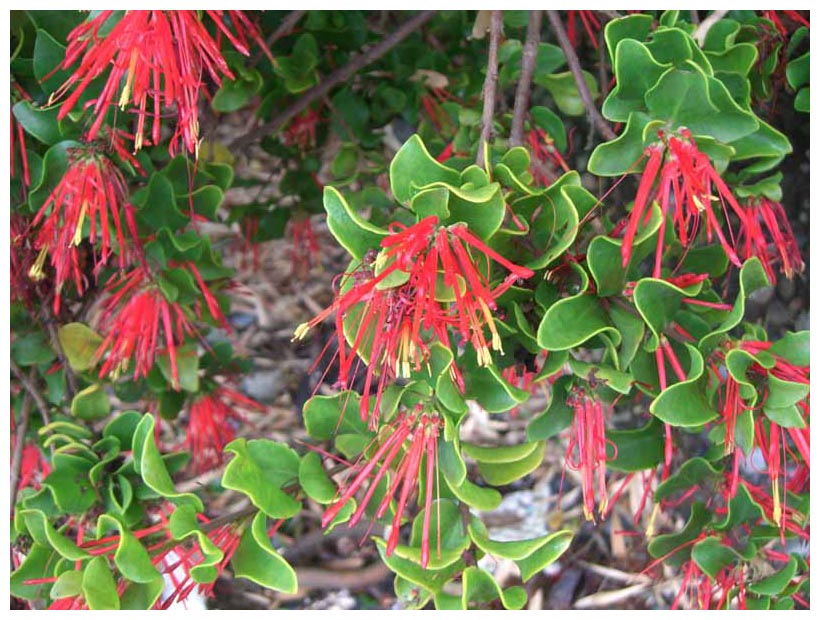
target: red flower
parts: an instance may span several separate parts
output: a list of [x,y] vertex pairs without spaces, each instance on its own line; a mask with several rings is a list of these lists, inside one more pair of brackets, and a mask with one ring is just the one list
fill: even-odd
[[310,216],[301,218],[292,218],[290,229],[293,243],[291,252],[291,256],[294,272],[304,274],[314,265],[318,263],[320,248],[313,230]]
[[[87,280],[81,269],[82,262],[78,246],[85,237],[84,226],[88,222],[88,241],[93,245],[99,236],[101,244],[99,256],[94,252],[95,276],[109,260],[113,252],[113,238],[119,251],[119,265],[122,270],[126,264],[126,248],[121,210],[129,223],[133,215],[133,207],[127,202],[128,190],[124,176],[111,159],[99,149],[99,145],[91,144],[84,147],[69,150],[68,170],[45,201],[32,222],[33,228],[42,222],[36,236],[35,244],[41,252],[28,274],[36,281],[44,277],[43,268],[47,256],[55,272],[55,312],[59,310],[61,291],[66,281],[73,280],[78,294],[83,293]],[[112,136],[115,150],[126,157],[129,162],[136,164],[135,160],[118,145],[116,136]]]
[[781,11],[788,19],[797,24],[809,28],[811,23],[796,11],[790,10],[779,11],[773,10],[763,10],[763,16],[772,22],[783,37],[788,35],[789,31],[777,14]]
[[[110,374],[116,377],[128,368],[133,358],[135,379],[147,376],[158,355],[167,355],[171,364],[172,386],[179,390],[179,375],[177,361],[177,347],[189,336],[197,336],[198,332],[189,316],[179,304],[169,301],[154,280],[146,265],[140,265],[128,272],[111,280],[106,287],[107,297],[102,303],[98,324],[108,327],[108,334],[96,352],[96,361],[109,352],[100,370],[99,377]],[[187,262],[185,266],[191,271],[200,288],[210,315],[226,328],[227,323],[215,299],[193,263]],[[197,301],[198,314],[203,314]]]
[[316,128],[321,118],[317,110],[311,108],[304,111],[292,119],[282,133],[282,141],[289,146],[298,146],[303,152],[316,145]]
[[554,144],[554,140],[542,129],[536,127],[527,132],[526,139],[533,157],[531,165],[531,173],[536,183],[545,187],[552,183],[546,174],[546,170],[550,170],[555,165],[559,166],[564,172],[568,172],[570,169],[566,162],[557,149]]
[[[662,214],[653,277],[660,277],[667,214],[671,214],[681,244],[686,248],[690,247],[705,220],[707,241],[711,242],[713,234],[718,239],[731,262],[737,266],[741,265],[734,246],[734,238],[730,231],[727,239],[713,207],[713,200],[718,199],[728,223],[727,202],[742,222],[746,216],[728,187],[715,170],[708,157],[698,149],[688,130],[680,129],[676,135],[659,134],[661,141],[646,148],[645,155],[648,159],[639,187],[632,211],[629,216],[622,245],[622,264],[625,269],[631,257],[632,248],[639,226],[647,224],[650,214],[651,195],[660,205]],[[653,195],[652,190],[660,170],[659,183]]]
[[588,36],[594,48],[598,50],[598,39],[597,35],[601,30],[601,24],[595,16],[594,11],[586,10],[568,10],[567,34],[572,46],[576,48],[579,44],[578,36],[576,30],[576,15],[579,17]]
[[[497,298],[520,278],[529,278],[533,271],[510,263],[468,231],[463,223],[441,228],[435,216],[430,216],[409,227],[392,223],[390,234],[382,240],[382,253],[376,258],[370,257],[351,274],[346,276],[332,305],[311,320],[296,329],[294,339],[301,339],[314,326],[335,312],[339,362],[339,384],[348,386],[355,357],[346,351],[345,321],[355,324],[350,328],[351,350],[369,362],[361,406],[362,419],[366,419],[369,409],[369,393],[373,377],[379,375],[379,386],[371,426],[375,428],[381,392],[387,380],[393,377],[409,377],[411,370],[419,370],[429,357],[429,347],[434,341],[450,348],[449,328],[453,328],[465,342],[469,341],[476,351],[479,364],[485,366],[493,362],[488,348],[501,351],[501,342],[492,313]],[[500,264],[511,273],[496,287],[490,287],[488,276],[481,272],[472,253]],[[449,303],[436,300],[440,279],[455,300]],[[388,288],[381,284],[390,276],[405,282]],[[491,343],[489,347],[484,333],[485,326],[491,333]],[[450,368],[455,380],[460,381],[454,367]]]
[[567,404],[573,409],[574,414],[570,437],[565,456],[565,465],[573,470],[580,471],[582,479],[583,511],[587,520],[595,521],[595,503],[596,485],[599,501],[598,511],[602,516],[606,511],[608,503],[606,483],[606,463],[609,458],[606,453],[608,444],[615,448],[613,443],[606,439],[603,406],[600,400],[587,394],[582,388],[576,388],[568,395]]
[[[749,200],[744,209],[745,216],[742,220],[742,226],[739,236],[739,243],[742,242],[741,251],[744,259],[754,256],[759,258],[771,282],[776,281],[773,265],[780,261],[781,271],[789,279],[793,278],[795,271],[802,272],[805,267],[789,221],[781,204],[763,197]],[[764,233],[764,226],[768,234]]]
[[[67,70],[79,61],[79,66],[51,98],[58,99],[73,89],[60,108],[58,118],[62,119],[74,108],[92,80],[107,72],[108,76],[100,95],[89,100],[84,107],[92,106],[96,117],[89,131],[89,138],[94,138],[99,131],[111,106],[118,105],[123,108],[133,104],[138,117],[134,149],[140,149],[145,140],[145,122],[148,115],[154,116],[150,140],[156,145],[160,143],[160,121],[162,108],[176,108],[177,126],[171,139],[169,150],[173,156],[177,151],[180,139],[188,152],[198,154],[198,102],[205,72],[217,84],[221,84],[222,76],[234,79],[217,45],[194,11],[128,11],[103,35],[99,34],[112,16],[113,11],[102,11],[97,16],[78,26],[69,34],[65,58],[60,67]],[[257,29],[241,11],[206,11],[220,30],[242,54],[248,55],[247,35],[262,43]],[[225,12],[230,19],[236,35],[223,22]],[[148,110],[150,99],[152,111]]]
[[437,480],[436,470],[438,463],[438,438],[444,423],[437,412],[424,412],[420,406],[413,414],[401,413],[391,425],[391,431],[386,438],[370,456],[366,457],[366,463],[351,482],[347,484],[342,494],[325,512],[322,519],[322,526],[326,528],[371,475],[378,464],[382,462],[349,522],[351,528],[359,522],[379,483],[395,462],[393,477],[376,511],[375,519],[383,518],[394,496],[399,492],[396,509],[386,547],[386,555],[390,556],[398,543],[399,532],[403,515],[412,491],[417,488],[423,476],[425,485],[424,516],[422,532],[421,567],[426,568],[429,561],[429,538],[432,507],[433,488]]
[[189,417],[186,438],[186,448],[192,455],[192,466],[197,473],[217,467],[223,460],[223,447],[235,437],[232,421],[241,422],[247,420],[242,413],[243,408],[264,411],[264,406],[228,387],[221,385],[211,392],[194,399],[189,408]]

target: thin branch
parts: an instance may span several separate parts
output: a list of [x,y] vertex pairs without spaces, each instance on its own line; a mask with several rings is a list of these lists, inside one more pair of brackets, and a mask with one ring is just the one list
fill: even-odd
[[510,147],[523,145],[524,120],[529,108],[532,79],[534,74],[540,39],[540,33],[542,21],[542,10],[531,10],[530,14],[525,43],[522,54],[521,71],[516,91],[510,137]]
[[696,40],[701,48],[703,45],[706,37],[709,30],[714,24],[722,19],[728,12],[728,10],[716,10],[703,20],[700,23],[692,35],[692,38]]
[[321,83],[309,89],[298,99],[292,103],[270,121],[246,134],[238,137],[229,144],[230,148],[238,151],[242,151],[265,136],[273,133],[316,100],[324,96],[333,88],[353,76],[356,72],[380,58],[429,20],[435,15],[435,11],[423,11],[411,18],[386,38],[350,60],[347,64],[333,72]]
[[582,100],[586,108],[593,125],[601,136],[608,140],[613,140],[618,137],[601,115],[594,103],[587,85],[577,56],[570,42],[558,12],[550,9],[547,14],[560,46],[566,58],[571,72],[574,78]]
[[36,374],[37,372],[35,367],[27,377],[20,367],[12,360],[10,360],[10,368],[15,377],[22,385],[28,395],[34,402],[40,412],[41,416],[46,424],[50,424],[49,411],[49,406],[41,394],[35,383]]
[[[27,390],[23,397],[23,401],[21,407],[20,418],[16,428],[14,449],[11,462],[10,495],[10,508],[13,512],[15,506],[21,474],[22,460],[25,444],[25,438],[28,431],[30,414],[30,409],[32,401],[32,392]],[[37,370],[32,368],[32,375]]]
[[492,11],[490,23],[490,38],[486,74],[483,89],[483,108],[481,124],[481,129],[476,164],[482,168],[485,164],[485,149],[491,137],[495,107],[496,90],[498,78],[498,50],[502,27],[502,11]]
[[[307,12],[304,10],[294,10],[289,13],[282,21],[273,33],[265,39],[265,43],[269,51],[278,40],[292,31],[296,25]],[[251,67],[256,66],[261,60],[265,54],[263,50],[259,50],[250,63]]]

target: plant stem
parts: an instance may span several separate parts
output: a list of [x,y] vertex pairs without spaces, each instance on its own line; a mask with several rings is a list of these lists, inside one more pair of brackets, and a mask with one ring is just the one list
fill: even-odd
[[50,424],[49,407],[47,403],[40,393],[34,381],[36,377],[37,372],[36,368],[32,368],[29,377],[25,375],[20,367],[12,359],[10,362],[10,368],[16,379],[21,383],[27,394],[35,403],[43,419],[44,423]]
[[435,15],[435,11],[424,11],[417,14],[406,22],[389,36],[360,54],[352,58],[347,64],[328,75],[324,81],[309,89],[298,99],[292,103],[270,121],[246,134],[240,136],[233,140],[228,146],[236,151],[242,151],[265,136],[272,134],[292,118],[306,108],[314,101],[324,96],[334,87],[347,80],[359,70],[380,58],[429,20]]
[[532,79],[534,74],[540,39],[540,33],[542,21],[542,10],[532,10],[530,14],[525,43],[522,54],[521,71],[516,91],[510,137],[510,147],[523,145],[524,120],[529,108]]
[[485,167],[485,149],[491,137],[495,107],[496,90],[498,75],[498,50],[502,27],[502,11],[492,11],[490,26],[490,38],[486,74],[483,89],[483,108],[481,124],[481,131],[476,162],[479,167]]
[[28,431],[29,423],[30,410],[32,399],[32,392],[27,390],[23,398],[20,415],[20,419],[16,428],[14,449],[11,462],[10,493],[10,508],[13,512],[15,506],[18,490],[22,465],[22,458],[25,445],[25,437]]
[[613,140],[618,137],[600,114],[592,99],[591,94],[587,85],[577,56],[570,42],[560,17],[557,11],[550,10],[546,13],[567,61],[568,65],[576,83],[579,93],[593,125],[600,135],[607,140]]

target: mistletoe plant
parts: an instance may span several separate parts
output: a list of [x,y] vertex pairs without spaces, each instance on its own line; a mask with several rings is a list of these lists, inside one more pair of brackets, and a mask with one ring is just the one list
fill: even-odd
[[[623,16],[594,11],[546,12],[555,44],[542,41],[542,11],[420,12],[361,54],[354,53],[374,35],[360,12],[103,11],[14,13],[12,21],[11,343],[12,397],[12,597],[54,609],[149,609],[184,602],[195,589],[209,595],[225,570],[274,590],[295,594],[299,575],[285,558],[281,533],[298,531],[303,514],[319,506],[324,531],[369,522],[368,536],[393,574],[396,595],[405,607],[522,609],[528,600],[527,583],[566,552],[575,536],[571,522],[529,539],[497,540],[480,517],[543,464],[549,443],[564,440],[564,465],[580,478],[583,518],[597,527],[608,520],[628,484],[642,489],[635,524],[648,515],[646,572],[658,576],[661,565],[681,577],[671,607],[764,608],[808,607],[808,559],[799,543],[809,540],[809,338],[806,330],[771,339],[761,325],[743,321],[749,295],[805,268],[783,204],[781,163],[793,148],[772,113],[775,94],[792,89],[796,111],[808,113],[808,23],[799,12],[716,12],[700,24],[679,10]],[[301,410],[311,444],[236,436],[243,422],[266,408],[240,392],[237,381],[249,364],[234,353],[228,317],[232,275],[204,225],[236,222],[247,244],[279,237],[291,216],[298,273],[308,271],[319,249],[307,216],[322,206],[328,230],[349,255],[326,308],[294,329],[294,341],[308,341],[328,322],[333,332],[316,365],[333,370],[333,392],[314,393]],[[279,184],[281,203],[254,201],[225,212],[224,193],[251,180],[235,178],[232,155],[260,139],[266,152],[288,163]],[[250,105],[264,124],[226,146],[199,129]],[[499,419],[525,417],[525,433],[509,433],[490,445],[464,430],[479,409]],[[216,471],[213,490],[240,494],[239,509],[215,515],[187,476]],[[374,130],[401,116],[416,129],[390,158]],[[599,84],[579,63],[579,47],[610,63],[613,79]],[[593,148],[586,163],[571,154],[586,113]],[[518,580],[497,580],[485,558],[509,559],[518,569]],[[457,40],[459,62],[420,36],[424,26],[439,48]],[[498,112],[510,87],[516,86],[513,113]],[[347,82],[356,71],[375,61],[383,68]],[[332,161],[324,167],[319,152],[336,141]],[[589,179],[613,184],[598,197]],[[677,529],[670,515],[682,510],[688,520]]]

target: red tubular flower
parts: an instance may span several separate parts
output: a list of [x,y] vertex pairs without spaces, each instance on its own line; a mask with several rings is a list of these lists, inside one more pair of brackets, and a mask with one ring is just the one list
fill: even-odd
[[544,187],[548,186],[551,182],[545,171],[545,167],[549,167],[556,165],[565,172],[569,172],[570,168],[555,146],[554,141],[545,131],[537,127],[535,127],[527,132],[526,139],[533,157],[530,170],[536,183]]
[[777,14],[781,12],[791,21],[808,28],[810,27],[809,21],[796,11],[790,10],[779,11],[773,10],[763,10],[763,16],[774,24],[777,29],[783,36],[788,36],[789,30]]
[[[92,106],[96,117],[89,131],[91,140],[97,135],[111,106],[118,105],[123,108],[132,104],[138,116],[134,149],[140,149],[145,140],[145,122],[148,115],[153,115],[151,138],[153,144],[160,144],[160,120],[162,107],[176,109],[177,126],[170,142],[169,152],[176,154],[180,140],[188,152],[198,154],[198,100],[205,72],[218,86],[223,76],[234,79],[218,47],[194,11],[127,11],[104,36],[100,32],[112,16],[113,11],[101,11],[97,16],[78,26],[69,34],[65,58],[60,68],[69,69],[79,61],[79,66],[51,98],[58,99],[72,91],[60,107],[58,118],[62,119],[74,108],[92,80],[107,72],[108,76],[101,93],[84,105]],[[246,34],[261,42],[258,31],[241,11],[206,11],[238,51],[248,56]],[[223,22],[225,12],[230,17],[236,35]],[[152,111],[148,111],[150,99]]]
[[316,145],[316,128],[321,118],[317,110],[311,108],[304,111],[292,119],[282,133],[282,141],[289,146],[298,146],[303,152]]
[[[781,204],[762,197],[748,201],[744,208],[745,216],[742,220],[742,226],[739,236],[739,243],[742,243],[741,250],[744,260],[753,256],[759,257],[771,283],[776,281],[773,265],[779,262],[781,271],[790,279],[794,277],[795,272],[802,272],[805,267],[789,221]],[[764,233],[764,225],[768,234]]]
[[97,144],[70,150],[68,169],[35,216],[31,226],[42,225],[37,232],[35,244],[40,249],[40,256],[29,271],[30,278],[38,280],[44,277],[43,268],[47,255],[55,272],[55,312],[59,310],[62,286],[71,278],[79,294],[83,293],[87,281],[81,269],[81,259],[78,246],[85,237],[84,226],[88,222],[88,241],[93,245],[99,236],[101,244],[99,257],[94,252],[95,276],[111,257],[114,237],[119,251],[119,267],[124,270],[126,263],[126,249],[121,210],[129,217],[133,207],[127,202],[128,190],[124,176],[111,159],[100,151]]
[[263,411],[264,406],[228,387],[221,385],[211,392],[194,399],[189,408],[189,417],[186,438],[186,448],[192,455],[192,467],[198,473],[215,468],[223,462],[223,447],[235,437],[232,421],[240,422],[247,421],[241,410],[248,409]]
[[[670,136],[660,133],[661,141],[648,147],[646,153],[648,160],[625,232],[622,247],[622,261],[624,268],[629,262],[635,237],[642,220],[644,226],[648,222],[649,214],[650,196],[657,200],[664,215],[658,241],[654,274],[659,278],[666,216],[670,211],[681,244],[687,249],[699,231],[704,219],[707,239],[710,243],[713,235],[718,239],[731,262],[737,266],[741,264],[735,249],[735,241],[730,228],[728,240],[713,207],[713,200],[717,199],[720,203],[727,225],[729,216],[726,204],[730,206],[740,221],[744,222],[745,214],[728,187],[715,170],[707,156],[699,150],[688,129],[681,128],[676,135]],[[653,195],[651,189],[659,173],[659,184]]]
[[[376,404],[370,426],[375,429],[380,396],[387,380],[393,377],[409,378],[411,370],[419,370],[429,357],[429,347],[434,341],[450,348],[449,328],[453,328],[464,342],[470,341],[476,351],[480,366],[493,362],[488,348],[503,352],[492,313],[497,298],[520,278],[532,277],[533,271],[512,264],[482,242],[462,224],[439,228],[436,216],[430,216],[409,227],[398,224],[390,225],[391,233],[382,240],[382,252],[377,259],[369,258],[352,273],[346,276],[333,304],[311,320],[296,329],[294,339],[302,339],[311,328],[335,312],[339,362],[339,384],[348,386],[355,357],[346,351],[346,341],[351,340],[351,350],[367,361],[368,367],[361,405],[362,419],[368,415],[370,387],[375,376],[379,376]],[[510,272],[503,282],[492,288],[487,276],[479,270],[474,255],[498,263]],[[437,302],[436,295],[440,281],[452,292],[453,302]],[[405,283],[389,288],[382,284],[390,275],[407,277]],[[491,333],[491,342],[489,346],[484,333],[485,326]],[[451,367],[454,379],[460,384],[455,368]],[[345,334],[346,328],[355,333]]]
[[567,400],[567,404],[574,409],[574,414],[570,437],[565,456],[565,466],[581,472],[582,479],[583,509],[586,520],[595,521],[595,503],[596,485],[599,500],[598,511],[601,515],[606,513],[608,502],[606,480],[607,445],[616,446],[606,439],[603,406],[600,400],[589,395],[582,389],[573,389]]
[[345,487],[339,498],[324,512],[321,525],[326,528],[361,487],[381,462],[365,494],[349,522],[351,528],[359,522],[379,483],[391,468],[395,471],[375,514],[376,520],[384,516],[393,498],[398,493],[397,505],[386,547],[386,555],[390,556],[397,546],[402,518],[412,491],[417,488],[423,475],[425,485],[424,508],[424,518],[422,530],[421,565],[425,569],[429,562],[429,540],[433,493],[433,487],[437,484],[438,448],[438,438],[444,423],[437,412],[425,412],[420,407],[412,414],[402,413],[392,424],[392,431],[371,455],[366,457],[366,462],[349,484],[345,483]]
[[301,274],[305,274],[313,265],[318,263],[320,248],[313,230],[310,217],[291,219],[291,224],[290,229],[293,243],[292,245],[291,256],[294,272]]
[[[179,378],[176,354],[176,347],[188,336],[193,336],[197,333],[189,318],[178,304],[169,302],[144,266],[140,266],[110,281],[106,289],[109,295],[103,302],[98,324],[108,326],[108,335],[95,353],[95,359],[99,360],[109,352],[99,372],[100,377],[110,374],[116,377],[129,366],[133,357],[134,378],[146,377],[153,366],[157,356],[167,354],[170,361],[174,388],[179,390]],[[165,346],[161,349],[160,332]]]
[[598,50],[598,34],[601,30],[601,25],[592,10],[569,10],[567,22],[567,35],[573,47],[577,47],[580,43],[578,37],[576,26],[576,16],[579,17],[594,49]]

